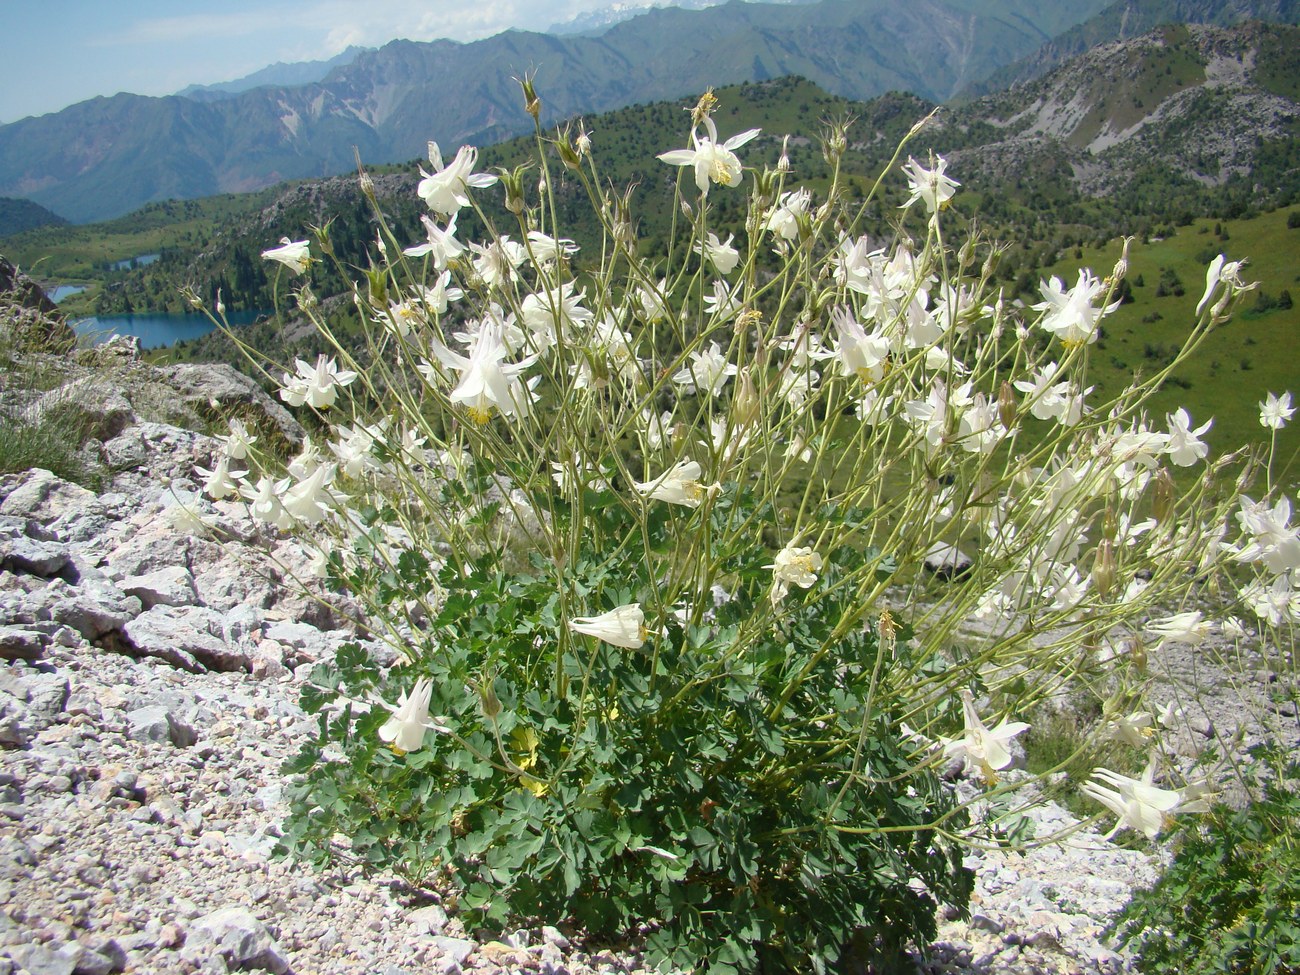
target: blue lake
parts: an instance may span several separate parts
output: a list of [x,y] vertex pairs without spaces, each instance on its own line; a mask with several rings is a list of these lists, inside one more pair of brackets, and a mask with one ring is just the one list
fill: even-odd
[[73,285],[59,285],[45,290],[47,295],[55,304],[72,295],[83,292],[87,289],[83,286]]
[[[99,344],[114,334],[138,336],[143,348],[154,348],[170,346],[181,340],[197,338],[213,330],[214,326],[207,317],[197,314],[165,313],[145,313],[129,315],[92,317],[75,321],[73,326],[78,335],[91,338],[94,344]],[[248,325],[261,315],[255,311],[228,312],[228,320],[232,326]]]

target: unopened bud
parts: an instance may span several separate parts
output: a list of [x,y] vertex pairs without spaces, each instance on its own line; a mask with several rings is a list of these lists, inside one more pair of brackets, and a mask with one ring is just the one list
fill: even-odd
[[787,133],[783,138],[781,153],[777,165],[777,172],[783,174],[788,174],[792,169],[790,160],[788,156],[788,144],[790,137]]
[[737,428],[746,428],[753,424],[758,417],[760,409],[760,401],[749,369],[745,369],[740,373],[736,393],[732,403],[734,421]]
[[334,252],[333,248],[331,232],[333,217],[322,226],[311,228],[321,250],[325,255],[333,256]]
[[1016,394],[1012,384],[1004,379],[1000,387],[998,395],[998,412],[1001,423],[1008,431],[1012,429],[1017,417],[1018,405]]
[[1145,645],[1139,635],[1130,636],[1127,646],[1127,655],[1130,661],[1139,672],[1145,674],[1148,666],[1148,658]]
[[377,308],[388,308],[388,299],[387,274],[383,269],[372,266],[365,272],[368,286],[368,297],[373,306]]
[[[1000,262],[1001,252],[997,247],[993,247],[989,252],[985,259],[981,269],[981,276],[985,279],[991,279],[995,273]],[[1002,298],[999,294],[999,302]]]
[[1113,541],[1117,538],[1119,528],[1118,515],[1115,509],[1112,505],[1108,504],[1103,517],[1102,530],[1104,538]]
[[492,679],[485,679],[478,684],[477,689],[479,695],[481,709],[485,717],[489,720],[493,720],[502,712],[502,706],[495,692]]
[[1168,469],[1162,467],[1155,477],[1152,506],[1152,516],[1160,523],[1164,523],[1172,513],[1175,499],[1175,487],[1173,478]]
[[1103,599],[1108,597],[1113,589],[1116,580],[1117,568],[1113,541],[1104,538],[1099,544],[1096,550],[1092,574],[1092,579],[1095,589]]
[[829,165],[836,165],[843,156],[848,146],[847,133],[850,119],[841,119],[828,122],[822,134],[822,149],[824,158]]

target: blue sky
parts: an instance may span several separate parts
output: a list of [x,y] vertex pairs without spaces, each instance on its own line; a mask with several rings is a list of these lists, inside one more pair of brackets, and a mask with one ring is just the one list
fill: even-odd
[[5,28],[0,34],[0,124],[54,111],[81,100],[126,91],[148,95],[171,94],[193,83],[203,84],[235,79],[273,63],[325,59],[353,44],[374,48],[399,37],[422,41],[442,37],[465,41],[489,36],[511,27],[541,30],[590,10],[617,5],[611,0],[248,0],[0,0]]

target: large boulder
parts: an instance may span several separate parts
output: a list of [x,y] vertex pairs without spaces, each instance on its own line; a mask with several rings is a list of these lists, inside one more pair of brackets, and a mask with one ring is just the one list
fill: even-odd
[[202,414],[214,408],[220,416],[237,416],[242,414],[260,428],[274,430],[291,444],[299,444],[304,436],[304,430],[288,411],[249,377],[240,373],[227,364],[187,363],[160,368],[160,372],[168,384],[176,389],[185,403]]

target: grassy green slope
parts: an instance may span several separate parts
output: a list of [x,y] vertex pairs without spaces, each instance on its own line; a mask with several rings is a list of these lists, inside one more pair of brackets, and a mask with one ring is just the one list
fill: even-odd
[[[1248,259],[1243,277],[1260,283],[1233,318],[1210,334],[1172,383],[1153,399],[1152,412],[1162,422],[1166,413],[1185,405],[1198,425],[1213,416],[1215,424],[1205,438],[1217,452],[1231,444],[1252,443],[1267,447],[1270,433],[1258,423],[1258,405],[1267,392],[1291,391],[1300,400],[1300,306],[1256,310],[1261,292],[1275,301],[1286,291],[1300,296],[1300,228],[1287,228],[1288,217],[1300,207],[1290,207],[1239,221],[1197,220],[1165,239],[1131,245],[1129,279],[1134,299],[1105,320],[1105,336],[1094,350],[1089,375],[1101,393],[1117,393],[1135,371],[1151,372],[1167,363],[1189,330],[1205,285],[1205,265],[1219,252],[1231,260]],[[1081,265],[1105,275],[1119,256],[1120,244],[1116,239],[1099,248],[1088,247],[1047,269],[1071,285]],[[1295,422],[1278,437],[1279,470],[1290,464],[1283,478],[1293,483],[1300,479],[1300,422]],[[1226,241],[1213,233],[1216,225],[1227,237]]]

